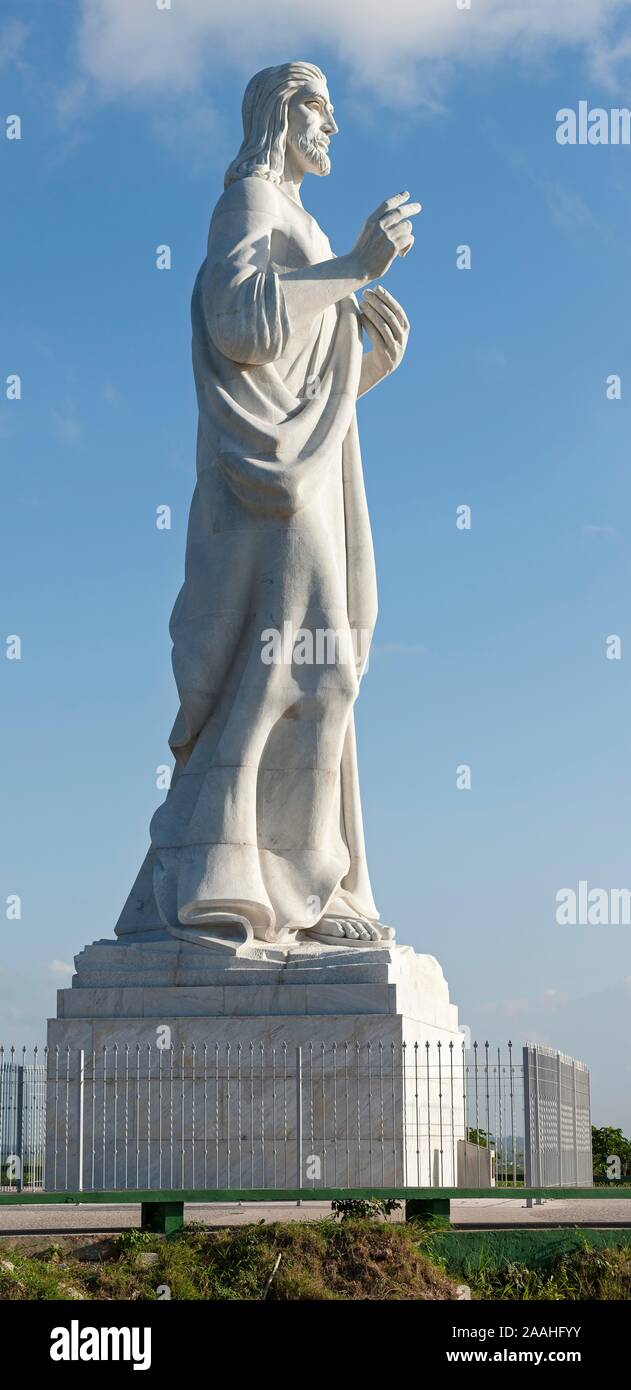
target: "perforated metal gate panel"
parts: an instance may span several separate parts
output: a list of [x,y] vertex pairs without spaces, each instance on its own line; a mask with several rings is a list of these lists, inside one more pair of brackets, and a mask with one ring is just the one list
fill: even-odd
[[566,1055],[538,1045],[526,1044],[523,1050],[525,1105],[525,1180],[527,1186],[565,1187],[570,1186],[584,1187],[593,1185],[589,1070],[580,1062]]

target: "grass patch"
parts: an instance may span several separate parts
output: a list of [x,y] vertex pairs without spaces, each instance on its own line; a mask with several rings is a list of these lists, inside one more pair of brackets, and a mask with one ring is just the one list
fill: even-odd
[[0,1301],[15,1300],[157,1300],[166,1286],[173,1300],[299,1301],[411,1301],[455,1300],[457,1284],[467,1283],[474,1299],[510,1301],[631,1300],[631,1245],[616,1249],[586,1246],[554,1258],[543,1268],[515,1262],[499,1269],[492,1259],[448,1273],[432,1246],[432,1226],[395,1225],[363,1219],[325,1220],[314,1222],[262,1223],[211,1231],[196,1225],[169,1239],[136,1230],[88,1242],[74,1236],[33,1254],[12,1245],[0,1245]]
[[25,1299],[66,1300],[76,1298],[91,1300],[158,1299],[158,1289],[166,1284],[173,1299],[200,1300],[278,1300],[446,1300],[455,1298],[455,1283],[422,1252],[406,1228],[364,1220],[261,1224],[215,1231],[193,1228],[167,1239],[135,1231],[125,1233],[113,1240],[91,1243],[89,1258],[55,1245],[35,1255],[0,1246],[0,1300]]
[[464,1263],[461,1272],[462,1281],[470,1285],[473,1299],[508,1301],[627,1301],[631,1299],[631,1246],[614,1248],[586,1246],[554,1258],[544,1267],[533,1268],[524,1263],[512,1263],[498,1270],[490,1260],[474,1268]]

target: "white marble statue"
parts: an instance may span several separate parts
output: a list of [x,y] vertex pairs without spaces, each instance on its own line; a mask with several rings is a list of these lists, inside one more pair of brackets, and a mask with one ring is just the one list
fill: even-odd
[[[181,705],[170,740],[176,763],[171,790],[151,822],[153,887],[160,919],[172,935],[233,951],[254,938],[275,944],[309,939],[346,945],[391,941],[394,932],[380,924],[366,867],[357,770],[353,710],[376,616],[376,583],[356,421],[356,399],[392,372],[405,352],[409,326],[403,309],[381,285],[365,290],[360,307],[354,293],[385,275],[396,257],[406,255],[414,242],[411,219],[421,208],[404,192],[388,198],[368,217],[351,252],[335,258],[325,234],[300,200],[304,175],[330,173],[330,140],[337,130],[325,76],[312,64],[295,62],[266,69],[249,81],[243,104],[244,137],[211,220],[206,258],[195,283],[192,304],[194,369],[199,407],[197,482],[190,513],[184,582],[171,619],[174,670]],[[362,328],[371,344],[364,353]]]

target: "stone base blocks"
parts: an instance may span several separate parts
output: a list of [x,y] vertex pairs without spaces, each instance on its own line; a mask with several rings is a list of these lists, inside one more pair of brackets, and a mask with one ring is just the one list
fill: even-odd
[[170,940],[146,944],[97,942],[77,957],[73,988],[59,991],[58,1018],[49,1022],[46,1186],[55,1190],[177,1189],[224,1190],[456,1185],[458,1141],[464,1139],[464,1041],[436,959],[396,946],[341,949],[310,944],[283,952],[262,947],[237,960]]

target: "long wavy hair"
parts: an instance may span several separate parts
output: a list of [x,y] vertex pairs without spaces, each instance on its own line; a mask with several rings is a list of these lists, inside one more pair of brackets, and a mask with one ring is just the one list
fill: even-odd
[[225,173],[224,188],[237,180],[252,175],[265,178],[275,183],[281,183],[284,168],[288,125],[288,110],[290,99],[295,92],[310,82],[316,81],[326,85],[326,78],[318,67],[310,63],[297,61],[266,68],[254,75],[246,87],[242,105],[244,138],[238,153]]

